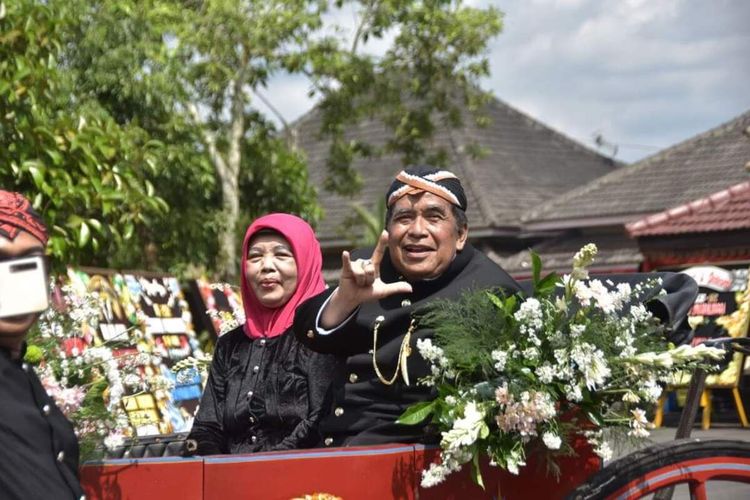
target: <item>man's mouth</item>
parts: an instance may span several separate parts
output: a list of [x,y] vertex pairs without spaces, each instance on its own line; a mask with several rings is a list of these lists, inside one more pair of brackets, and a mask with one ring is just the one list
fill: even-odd
[[434,250],[431,247],[423,245],[405,245],[403,248],[407,256],[417,258],[423,257],[427,255]]

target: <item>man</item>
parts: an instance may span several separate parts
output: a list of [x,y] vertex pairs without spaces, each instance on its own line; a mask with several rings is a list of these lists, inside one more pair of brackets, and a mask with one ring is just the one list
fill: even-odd
[[520,289],[508,274],[468,243],[467,200],[459,179],[452,173],[424,166],[407,169],[398,174],[387,194],[386,228],[370,258],[352,259],[348,252],[343,252],[341,275],[338,287],[311,299],[298,308],[294,328],[299,339],[314,350],[346,356],[334,388],[333,413],[322,422],[321,431],[326,446],[359,445],[398,442],[432,442],[438,438],[422,425],[412,426],[397,424],[396,419],[413,403],[434,398],[431,388],[416,383],[431,371],[416,349],[416,340],[432,337],[432,331],[420,324],[417,313],[437,299],[456,299],[468,290],[485,288],[502,289],[511,294]]
[[[83,493],[77,477],[78,463],[78,445],[71,425],[46,393],[33,369],[23,361],[26,348],[25,338],[38,317],[39,311],[0,317],[0,497],[7,499],[48,499],[81,498]],[[18,193],[0,190],[0,262],[44,255],[47,238],[46,227],[27,199]],[[17,289],[20,284],[4,282],[0,286]]]

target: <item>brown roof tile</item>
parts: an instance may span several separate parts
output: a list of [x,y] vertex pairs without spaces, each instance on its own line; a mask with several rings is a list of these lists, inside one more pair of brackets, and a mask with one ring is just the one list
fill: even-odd
[[[445,127],[438,127],[432,143],[447,146],[450,152],[448,168],[462,179],[469,204],[468,217],[473,236],[507,230],[512,234],[518,232],[521,214],[570,189],[614,170],[617,165],[609,159],[555,131],[498,100],[492,100],[486,109],[491,121],[487,128],[478,127],[470,118],[466,120],[463,128],[450,130]],[[340,229],[344,221],[352,212],[351,204],[356,201],[371,209],[378,198],[382,197],[396,173],[403,168],[399,157],[391,155],[354,160],[353,165],[365,182],[361,193],[354,199],[323,191],[329,142],[320,139],[320,113],[314,109],[295,124],[299,145],[307,153],[310,181],[317,188],[324,215],[317,228],[317,233],[324,249],[348,244]],[[390,134],[380,120],[368,119],[350,128],[349,137],[363,138],[376,147],[383,146]],[[484,157],[472,159],[466,150],[474,142],[489,152]]]
[[632,237],[671,235],[683,233],[694,233],[720,231],[726,231],[750,228],[750,181],[746,181],[708,196],[670,209],[626,225],[626,228]]
[[568,192],[536,209],[530,210],[521,217],[529,230],[602,225],[627,222],[655,212],[705,196],[748,179],[748,173],[745,166],[750,158],[750,139],[748,131],[750,124],[750,110],[726,123],[633,164],[601,177]]

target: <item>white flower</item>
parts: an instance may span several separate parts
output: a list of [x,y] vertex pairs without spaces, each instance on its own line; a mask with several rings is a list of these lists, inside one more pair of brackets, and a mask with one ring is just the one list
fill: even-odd
[[640,438],[644,438],[649,436],[649,433],[647,429],[649,423],[645,415],[645,411],[639,408],[634,409],[630,413],[634,416],[630,422],[631,429],[628,433],[628,435]]
[[520,471],[519,472],[519,467],[526,465],[524,458],[521,451],[517,448],[512,450],[510,454],[506,459],[506,468],[511,474],[518,475]]
[[579,402],[583,400],[582,390],[580,386],[576,385],[570,385],[565,387],[565,393],[567,399],[573,402]]
[[602,386],[612,372],[608,366],[603,352],[587,342],[573,346],[570,355],[576,365],[578,370],[584,377],[586,387],[591,390],[595,389],[598,386]]
[[506,351],[498,350],[493,350],[491,353],[492,360],[495,361],[494,367],[498,372],[502,372],[505,368],[507,362],[508,354]]
[[541,383],[548,384],[552,382],[555,376],[556,372],[555,368],[548,363],[544,363],[544,364],[536,369],[535,372]]
[[621,399],[625,402],[632,403],[636,403],[640,402],[640,397],[634,392],[630,390],[627,390]]
[[584,333],[586,329],[586,325],[574,324],[570,326],[570,331],[571,337],[575,339],[579,337]]
[[540,355],[539,350],[535,347],[530,347],[526,349],[525,349],[522,354],[527,360],[534,361],[538,359]]
[[470,446],[482,435],[486,434],[489,430],[484,420],[484,412],[480,410],[476,402],[470,401],[464,409],[464,417],[456,419],[451,430],[447,432],[442,433],[443,438],[441,445],[450,450],[454,450],[463,446]]
[[662,393],[662,388],[657,384],[656,380],[652,379],[648,379],[641,387],[641,391],[649,402],[657,402]]
[[424,488],[428,488],[436,485],[441,483],[445,480],[446,476],[449,472],[442,464],[434,464],[430,464],[429,469],[422,471],[422,475],[421,486]]
[[117,432],[116,433],[112,433],[107,436],[104,440],[104,444],[107,449],[112,450],[122,445],[124,441],[124,437],[121,433]]
[[603,441],[599,445],[594,448],[594,452],[605,461],[612,459],[613,452],[611,448],[607,442]]
[[558,450],[560,447],[562,442],[561,438],[557,435],[553,433],[549,432],[545,432],[542,436],[542,440],[547,448],[553,450]]

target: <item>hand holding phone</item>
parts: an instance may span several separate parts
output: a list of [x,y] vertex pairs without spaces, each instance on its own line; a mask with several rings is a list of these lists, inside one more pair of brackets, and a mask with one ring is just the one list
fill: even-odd
[[49,302],[47,276],[44,257],[38,256],[23,257],[0,262],[0,318],[21,315],[43,311],[48,308]]

